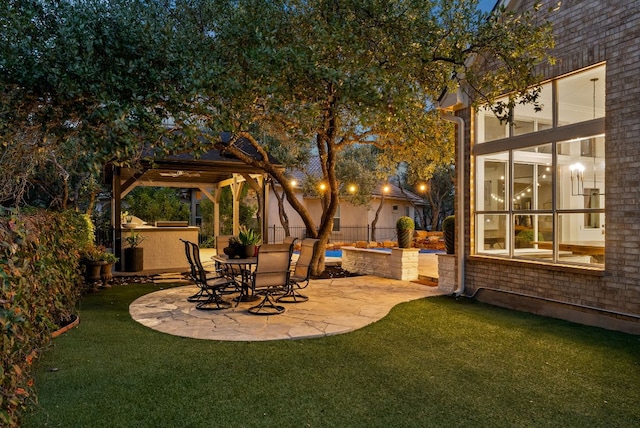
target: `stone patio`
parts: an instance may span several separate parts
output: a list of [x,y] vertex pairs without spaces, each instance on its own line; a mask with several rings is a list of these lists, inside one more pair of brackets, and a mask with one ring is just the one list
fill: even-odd
[[295,304],[285,304],[286,310],[282,315],[262,316],[249,314],[247,309],[256,303],[243,303],[230,309],[215,311],[205,311],[197,310],[194,303],[187,302],[186,298],[198,291],[194,284],[157,291],[138,298],[130,306],[130,313],[134,320],[150,328],[168,334],[199,339],[229,341],[259,341],[321,337],[345,333],[361,328],[381,319],[397,304],[426,297],[445,294],[436,287],[405,281],[401,281],[370,276],[320,280],[312,280],[309,286],[301,292],[309,297],[309,301]]

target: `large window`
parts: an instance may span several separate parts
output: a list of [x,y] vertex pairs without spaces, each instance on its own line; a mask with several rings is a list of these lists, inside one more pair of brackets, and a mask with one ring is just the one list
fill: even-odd
[[477,143],[496,142],[492,144],[477,144],[474,148],[476,163],[475,199],[476,225],[475,235],[476,253],[503,257],[528,259],[556,263],[585,265],[602,267],[604,263],[605,151],[604,118],[604,94],[605,66],[603,65],[544,84],[542,93],[543,112],[535,112],[525,106],[517,106],[514,111],[514,124],[509,126],[497,126],[484,109],[479,109],[477,116]]

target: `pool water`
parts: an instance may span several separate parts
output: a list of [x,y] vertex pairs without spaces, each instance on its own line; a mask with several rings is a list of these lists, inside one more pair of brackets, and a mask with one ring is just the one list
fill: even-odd
[[[325,255],[325,257],[330,257],[341,258],[342,256],[342,250],[340,249],[334,249],[332,250],[326,250]],[[443,253],[445,252],[440,250],[424,249],[420,249],[420,253]],[[390,253],[392,249],[386,248],[370,248],[370,250],[380,251]]]

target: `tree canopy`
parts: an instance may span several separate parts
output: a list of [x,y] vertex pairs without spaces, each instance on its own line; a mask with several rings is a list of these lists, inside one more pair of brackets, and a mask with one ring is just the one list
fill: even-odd
[[[165,154],[178,149],[198,153],[212,147],[222,148],[245,162],[263,169],[283,185],[288,202],[299,212],[311,236],[318,236],[325,245],[340,198],[340,183],[336,175],[338,153],[350,144],[371,144],[404,157],[429,159],[421,169],[425,179],[434,169],[433,164],[451,162],[451,124],[442,124],[432,112],[441,91],[461,86],[483,102],[509,92],[511,103],[536,100],[529,88],[537,82],[533,67],[546,59],[545,49],[552,45],[551,30],[535,9],[520,15],[505,13],[488,15],[478,11],[476,0],[84,0],[9,0],[0,5],[0,137],[3,151],[0,163],[14,168],[10,157],[22,155],[18,148],[28,144],[30,153],[44,153],[19,177],[27,177],[53,154],[59,162],[67,152],[74,173],[97,170],[107,161],[135,163],[144,145]],[[322,221],[316,225],[303,205],[294,197],[285,174],[268,162],[269,139],[287,147],[309,147],[320,157],[323,176],[329,189],[324,195]],[[262,156],[250,157],[235,144],[241,139],[251,142]],[[224,144],[216,137],[222,131],[230,131],[234,138]],[[492,73],[482,73],[479,64],[492,66]],[[496,113],[507,120],[507,110],[497,107]],[[314,260],[316,271],[323,260]]]

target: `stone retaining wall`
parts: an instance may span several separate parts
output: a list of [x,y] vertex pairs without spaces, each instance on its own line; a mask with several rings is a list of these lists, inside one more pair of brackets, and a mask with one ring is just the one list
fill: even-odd
[[373,275],[381,277],[409,281],[418,280],[418,259],[419,249],[413,248],[404,249],[398,248],[392,248],[390,253],[382,251],[351,247],[342,247],[342,267],[347,271],[364,275]]

